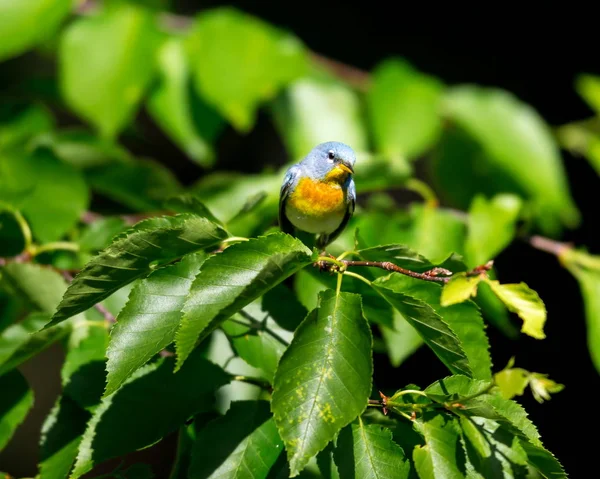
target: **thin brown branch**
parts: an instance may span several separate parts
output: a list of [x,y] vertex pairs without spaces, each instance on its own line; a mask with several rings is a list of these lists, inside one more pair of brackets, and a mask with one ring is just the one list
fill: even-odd
[[566,250],[573,248],[573,245],[566,243],[560,242],[541,236],[535,235],[527,238],[527,242],[534,248],[554,255],[558,257],[564,254]]

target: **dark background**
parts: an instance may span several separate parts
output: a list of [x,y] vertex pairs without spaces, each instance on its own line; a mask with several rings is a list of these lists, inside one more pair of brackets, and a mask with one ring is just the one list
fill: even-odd
[[[175,11],[190,14],[216,6],[231,5],[293,32],[312,50],[328,57],[368,71],[383,60],[393,56],[402,57],[424,72],[437,76],[448,85],[468,83],[504,88],[531,105],[553,126],[585,118],[593,114],[574,91],[574,79],[580,72],[600,73],[600,62],[595,25],[585,25],[589,12],[563,11],[551,21],[537,12],[533,18],[525,18],[521,10],[501,11],[497,7],[486,12],[473,10],[458,22],[431,4],[423,4],[423,11],[417,12],[405,5],[370,1],[354,6],[341,2],[230,2],[173,0]],[[516,356],[517,365],[532,371],[548,373],[552,379],[566,385],[566,389],[542,405],[534,401],[530,393],[519,399],[540,431],[544,443],[560,460],[571,477],[590,477],[583,473],[593,461],[596,453],[595,441],[579,434],[596,431],[600,426],[592,394],[600,389],[600,375],[592,365],[587,348],[584,311],[578,286],[573,277],[561,267],[555,257],[535,250],[524,243],[514,242],[495,262],[501,282],[525,282],[540,294],[548,309],[547,339],[540,341],[524,336],[510,341],[492,327],[488,328],[495,371],[503,368],[511,356]],[[256,127],[247,136],[239,135],[228,127],[218,143],[219,167],[247,171],[258,171],[266,164],[282,164],[286,161],[285,150],[267,115],[261,113]],[[583,217],[582,225],[576,231],[567,231],[561,239],[585,246],[593,253],[600,253],[600,246],[594,232],[597,213],[599,178],[585,160],[563,153],[571,190]],[[449,373],[427,349],[423,348],[398,368],[391,368],[385,357],[376,357],[375,387],[388,391],[413,382],[423,386]],[[60,350],[54,348],[26,366],[24,371],[36,390],[46,390],[47,396],[36,399],[35,413],[25,424],[26,431],[19,431],[19,443],[39,437],[39,425],[58,393]],[[136,153],[151,156],[171,167],[185,184],[199,178],[199,170],[141,113],[142,134],[126,145]],[[0,84],[20,77],[22,69],[29,70],[33,62],[21,59],[2,65]],[[162,446],[146,451],[143,459],[166,466],[171,459],[172,438]],[[48,372],[48,364],[56,364],[56,371]],[[18,451],[5,451],[4,460]],[[510,21],[501,17],[508,14]]]

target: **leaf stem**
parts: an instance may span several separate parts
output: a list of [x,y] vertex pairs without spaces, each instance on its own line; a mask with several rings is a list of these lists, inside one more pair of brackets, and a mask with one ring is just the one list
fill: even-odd
[[35,257],[40,254],[46,252],[58,250],[64,250],[77,252],[80,248],[78,244],[76,243],[64,241],[53,242],[44,244],[39,246],[31,246],[31,255]]
[[353,272],[349,271],[344,271],[343,274],[348,276],[353,277],[362,281],[370,286],[371,285],[371,281],[370,281],[366,278],[363,276]]
[[416,394],[422,396],[427,397],[427,394],[422,391],[418,390],[408,389],[406,390],[400,391],[396,393],[391,397],[393,398],[397,398],[407,394]]
[[336,297],[340,295],[343,277],[344,276],[343,273],[338,273],[337,277],[336,296]]
[[330,263],[335,265],[339,267],[340,268],[344,268],[345,264],[345,261],[341,261],[335,258],[327,256],[319,256],[317,259],[317,263],[321,262],[322,263]]
[[417,193],[424,199],[427,206],[432,207],[438,207],[439,201],[435,193],[431,187],[426,183],[416,178],[409,178],[403,186],[407,189]]
[[25,244],[24,251],[30,253],[32,249],[32,233],[28,223],[20,212],[15,209],[12,213],[20,228],[23,235]]
[[231,375],[231,379],[235,381],[243,382],[257,386],[268,391],[272,390],[271,384],[267,381],[261,378],[254,377],[242,375]]
[[244,242],[249,241],[249,239],[244,237],[232,236],[228,238],[227,238],[220,243],[225,244],[239,242]]

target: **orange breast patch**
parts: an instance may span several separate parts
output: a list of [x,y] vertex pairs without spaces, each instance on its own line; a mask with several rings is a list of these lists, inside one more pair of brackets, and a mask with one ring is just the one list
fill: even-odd
[[299,182],[289,199],[290,205],[305,215],[316,217],[326,216],[332,213],[342,211],[345,207],[344,194],[340,185],[332,182],[322,182],[313,180],[309,178],[303,178]]

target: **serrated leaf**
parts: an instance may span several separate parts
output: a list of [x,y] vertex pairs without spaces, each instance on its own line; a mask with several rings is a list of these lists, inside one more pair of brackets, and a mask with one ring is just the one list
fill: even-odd
[[543,330],[547,316],[545,305],[537,293],[522,282],[518,284],[502,284],[498,281],[492,280],[486,280],[498,298],[502,300],[509,310],[516,313],[523,321],[521,331],[530,336],[537,339],[543,339],[546,337]]
[[[489,353],[489,344],[485,331],[485,327],[478,308],[473,302],[469,301],[446,307],[441,306],[440,302],[442,289],[440,284],[424,281],[395,273],[377,281],[383,285],[385,282],[385,287],[391,288],[426,304],[438,314],[460,341],[468,360],[468,364],[471,369],[473,377],[477,379],[491,379],[491,361]],[[455,371],[455,373],[464,373],[464,371]]]
[[565,479],[568,477],[562,466],[555,456],[544,448],[539,446],[536,446],[526,441],[521,441],[521,446],[527,455],[528,462],[544,477],[550,479]]
[[12,371],[8,373],[0,376],[0,403],[0,451],[8,443],[18,426],[24,421],[27,414],[33,405],[34,399],[33,394],[25,378],[17,371]]
[[0,61],[19,55],[48,39],[57,29],[70,12],[72,5],[71,0],[32,0],[25,3],[15,3],[10,0],[1,0],[0,5],[0,36],[3,40],[0,45]]
[[460,448],[458,428],[455,418],[448,418],[441,414],[427,414],[423,419],[418,421],[416,427],[423,436],[426,442],[425,446],[417,446],[413,451],[413,458],[416,470],[421,479],[460,479],[464,477],[457,463],[457,453]]
[[297,330],[293,340],[281,359],[275,376],[272,409],[279,432],[285,444],[292,477],[298,476],[310,459],[325,447],[341,429],[355,419],[366,407],[371,390],[372,362],[372,339],[370,330],[362,313],[360,295],[342,292],[337,296],[332,289],[320,293],[318,308],[311,312]]
[[103,399],[95,410],[83,436],[74,470],[71,477],[77,479],[101,462],[153,444],[169,433],[175,430],[194,414],[211,408],[214,398],[214,391],[228,382],[229,377],[222,369],[207,361],[199,352],[190,356],[186,365],[177,373],[173,374],[174,359],[170,358],[163,359],[139,369],[117,392]]
[[406,458],[403,449],[393,441],[391,431],[387,428],[374,424],[365,424],[360,417],[357,421],[346,427],[340,433],[334,453],[334,457],[342,478],[377,479],[381,478],[398,479],[408,479],[410,470],[410,464]]
[[[203,167],[211,167],[215,161],[213,149],[209,142],[213,139],[215,129],[219,129],[223,122],[222,118],[208,109],[193,94],[191,87],[191,74],[184,46],[184,39],[171,37],[162,44],[158,53],[159,82],[148,100],[148,110],[153,119],[170,138],[185,152],[188,157]],[[195,121],[198,117],[201,121]]]
[[549,127],[535,110],[506,91],[470,85],[455,87],[447,96],[444,107],[446,116],[459,127],[456,131],[450,131],[439,145],[439,153],[434,160],[435,174],[439,189],[445,192],[458,207],[466,209],[474,196],[479,192],[489,196],[499,193],[514,193],[522,195],[533,202],[535,217],[539,226],[548,234],[559,232],[562,226],[575,227],[580,222],[580,213],[571,196],[560,154]]
[[516,222],[521,211],[522,201],[518,196],[510,194],[499,194],[488,200],[482,195],[477,195],[470,204],[468,219],[468,233],[465,242],[465,252],[469,268],[481,265],[494,258],[512,241],[516,232]]
[[182,316],[181,310],[191,285],[205,258],[203,254],[187,255],[178,263],[160,269],[152,273],[134,287],[126,305],[117,318],[117,322],[111,332],[109,345],[106,353],[108,360],[106,367],[108,375],[105,395],[110,395],[134,372],[173,341]]
[[69,286],[52,320],[46,327],[54,325],[92,306],[110,295],[117,290],[138,278],[146,275],[157,267],[168,263],[188,253],[216,245],[226,237],[226,232],[217,225],[205,219],[189,214],[182,214],[171,217],[152,218],[141,222],[114,239],[113,243],[88,263],[75,277]]
[[40,446],[40,461],[39,465],[40,479],[63,479],[67,477],[75,461],[82,434],[85,430],[87,422],[91,416],[89,412],[83,409],[71,398],[64,396],[60,396],[44,422],[42,428]]
[[423,153],[436,140],[441,128],[440,106],[443,85],[436,79],[419,72],[406,62],[399,59],[385,60],[375,68],[367,98],[368,102],[370,120],[377,149],[386,155],[414,158]]
[[[16,152],[0,154],[0,176],[5,176],[8,185],[2,185],[0,197],[24,214],[36,238],[42,242],[49,242],[57,240],[75,226],[80,216],[89,206],[89,192],[82,175],[72,167],[59,161],[49,149],[39,149],[31,153],[22,153]],[[6,199],[5,194],[10,194],[11,184],[19,188],[13,194],[13,199]]]
[[176,335],[177,364],[179,368],[193,349],[197,340],[207,337],[220,323],[300,269],[314,261],[313,253],[300,241],[284,233],[276,233],[229,246],[222,252],[207,259],[192,286],[183,308],[183,317]]
[[193,446],[191,464],[188,478],[193,479],[224,478],[222,479],[250,477],[254,478],[267,477],[268,472],[279,456],[283,449],[283,444],[279,436],[269,409],[269,402],[262,401],[233,401],[226,415],[211,422],[198,433]]
[[477,295],[477,287],[482,279],[482,275],[468,276],[464,272],[453,275],[449,282],[445,284],[442,290],[440,301],[440,304],[445,307],[464,302]]
[[379,279],[372,284],[381,295],[396,308],[401,315],[419,334],[423,340],[449,369],[456,373],[472,374],[467,357],[460,340],[443,319],[435,311],[431,306],[419,299],[414,298],[403,293],[401,288],[396,288],[394,284],[389,282],[385,279]]
[[62,94],[69,107],[80,116],[94,125],[102,137],[113,140],[133,118],[145,92],[153,78],[155,67],[155,55],[159,39],[152,15],[147,11],[132,4],[119,2],[105,5],[100,13],[89,17],[79,18],[65,29],[59,49],[59,77]]
[[435,382],[426,388],[423,392],[431,399],[436,402],[443,403],[451,401],[456,402],[461,402],[471,397],[481,395],[490,389],[494,384],[490,381],[475,380],[462,375],[453,375]]
[[255,122],[256,110],[262,102],[273,98],[282,87],[303,74],[306,68],[306,60],[304,48],[296,38],[256,18],[229,7],[225,7],[207,12],[198,16],[189,39],[189,53],[192,64],[196,88],[201,96],[210,103],[240,131],[245,132],[249,131]]

